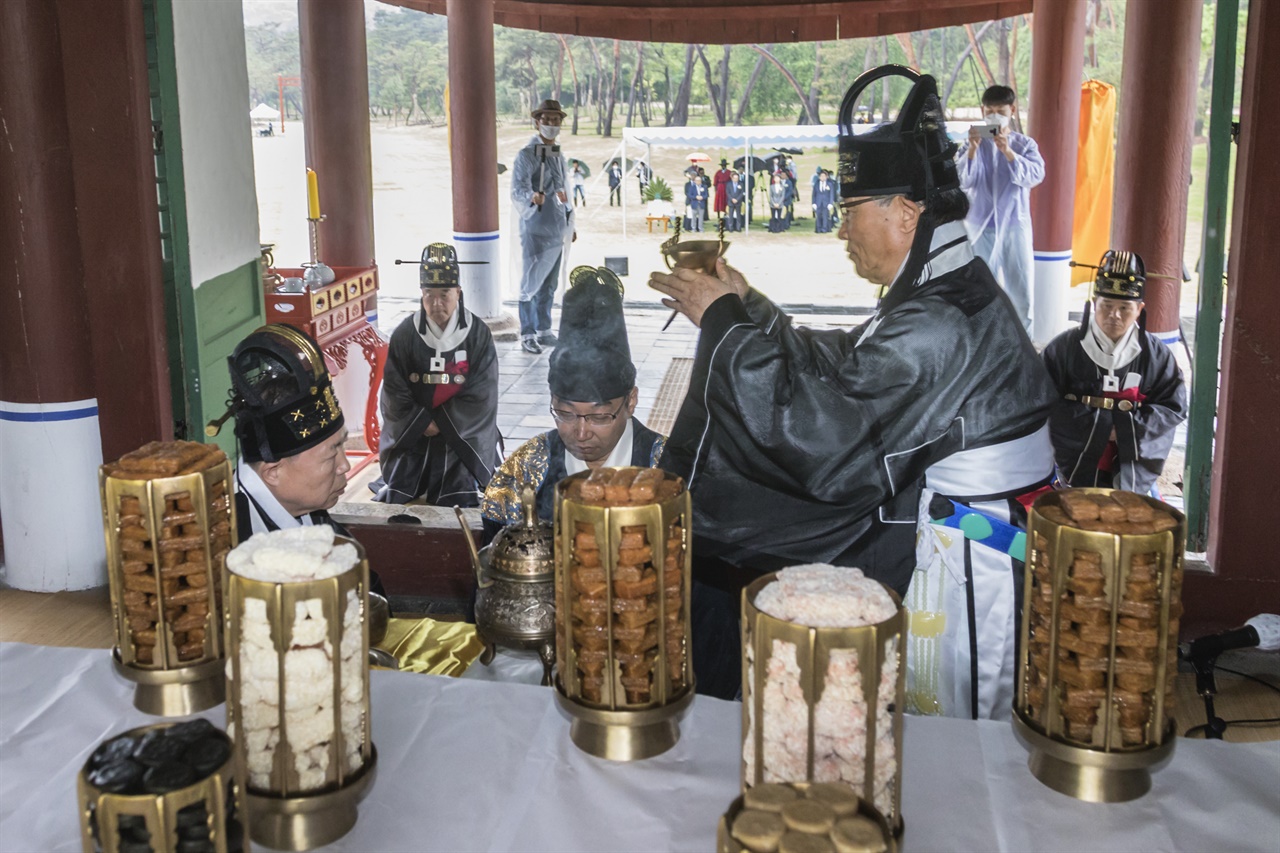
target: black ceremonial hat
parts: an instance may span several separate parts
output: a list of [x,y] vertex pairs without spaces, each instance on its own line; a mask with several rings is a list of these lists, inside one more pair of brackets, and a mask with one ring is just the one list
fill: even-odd
[[562,400],[574,402],[599,403],[625,396],[635,385],[636,369],[632,361],[623,308],[623,284],[609,268],[581,266],[571,271],[569,288],[564,296],[559,330],[559,342],[550,359],[549,382],[551,393]]
[[335,395],[323,355],[315,341],[303,331],[283,324],[273,324],[259,328],[240,343],[228,359],[232,383],[230,406],[235,416],[235,430],[244,460],[273,462],[300,453],[325,441],[343,427],[344,417]]
[[[857,78],[844,96],[838,119],[839,147],[838,173],[842,198],[903,194],[916,202],[924,202],[935,193],[960,187],[953,157],[958,148],[948,137],[935,79],[899,65],[884,65],[866,72]],[[890,76],[900,76],[912,81],[913,85],[894,121],[881,124],[864,133],[854,134],[855,108],[863,91],[874,82]]]
[[1141,258],[1137,253],[1126,251],[1108,250],[1104,254],[1098,266],[1094,284],[1094,297],[1130,300],[1140,300],[1144,299],[1145,266]]
[[420,268],[420,288],[447,288],[460,286],[460,270],[455,248],[445,243],[438,242],[427,245],[422,252]]

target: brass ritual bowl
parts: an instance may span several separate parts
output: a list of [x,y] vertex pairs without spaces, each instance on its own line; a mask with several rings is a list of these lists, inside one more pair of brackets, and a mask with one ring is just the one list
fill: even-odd
[[671,246],[663,246],[662,250],[666,264],[670,270],[682,268],[695,270],[714,275],[716,262],[725,253],[730,243],[718,240],[692,240],[677,243]]

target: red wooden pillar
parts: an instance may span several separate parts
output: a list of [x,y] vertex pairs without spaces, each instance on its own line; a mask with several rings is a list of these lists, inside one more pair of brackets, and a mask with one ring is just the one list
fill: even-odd
[[1045,180],[1030,192],[1035,266],[1032,338],[1043,345],[1067,327],[1071,287],[1070,269],[1079,129],[1080,98],[1079,87],[1082,65],[1087,0],[1034,0],[1035,43],[1032,54],[1029,135],[1036,141],[1045,163]]
[[163,277],[142,6],[135,0],[100,0],[88,8],[76,0],[57,0],[65,78],[72,83],[66,92],[80,246],[84,261],[83,282],[89,316],[102,319],[94,324],[92,340],[95,387],[99,396],[103,455],[113,460],[149,441],[173,438],[173,421],[164,308]]
[[307,164],[317,172],[322,212],[326,218],[320,225],[320,259],[329,265],[365,267],[375,263],[366,35],[363,0],[298,0],[301,70]]
[[43,591],[85,588],[106,582],[96,470],[102,459],[89,320],[84,289],[57,10],[48,0],[6,0],[0,4],[0,519],[4,527],[6,581],[16,588]]
[[484,262],[461,266],[462,284],[468,307],[481,317],[492,319],[501,316],[501,271],[499,247],[499,215],[497,186],[496,107],[493,32],[494,21],[493,0],[448,0],[450,153],[451,157],[455,244],[460,260]]
[[1146,290],[1147,329],[1167,341],[1178,339],[1180,293],[1189,184],[1195,94],[1198,84],[1198,63],[1201,34],[1202,0],[1162,0],[1158,2],[1132,2],[1127,5],[1118,134],[1112,247],[1140,253],[1148,272],[1169,278],[1148,278]]
[[1241,132],[1237,154],[1219,404],[1211,490],[1208,561],[1215,574],[1187,573],[1183,595],[1188,635],[1195,636],[1214,629],[1233,626],[1260,612],[1280,612],[1280,570],[1276,560],[1271,516],[1280,475],[1280,418],[1276,417],[1280,395],[1280,289],[1275,286],[1275,270],[1280,267],[1280,241],[1275,238],[1275,223],[1280,222],[1280,161],[1272,144],[1280,132],[1280,115],[1274,107],[1274,94],[1280,87],[1280,7],[1272,3],[1250,3],[1241,103]]

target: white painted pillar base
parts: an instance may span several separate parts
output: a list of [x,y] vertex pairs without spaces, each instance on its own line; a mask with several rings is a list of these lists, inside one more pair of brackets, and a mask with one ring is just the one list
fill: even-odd
[[485,262],[471,264],[463,263],[460,267],[460,279],[466,307],[480,318],[493,319],[502,316],[502,275],[499,231],[472,233],[455,231],[453,240],[459,261]]
[[1037,346],[1043,347],[1070,325],[1069,314],[1071,298],[1071,251],[1047,251],[1035,250],[1034,255],[1034,293],[1031,338]]
[[0,401],[0,522],[3,526],[4,551],[3,582],[8,586],[26,591],[47,592],[83,589],[105,585],[107,578],[98,470],[103,460],[96,398],[62,403],[17,403]]

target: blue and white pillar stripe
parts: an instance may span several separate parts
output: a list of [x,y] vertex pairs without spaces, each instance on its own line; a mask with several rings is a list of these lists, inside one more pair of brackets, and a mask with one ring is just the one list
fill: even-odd
[[454,232],[453,238],[459,261],[480,262],[461,264],[460,277],[467,307],[480,318],[491,319],[500,317],[502,313],[502,275],[499,245],[499,231],[484,232]]
[[1071,298],[1071,249],[1060,251],[1046,251],[1038,250],[1034,252],[1034,286],[1032,339],[1039,346],[1045,345],[1070,325],[1069,314]]
[[103,460],[96,398],[58,403],[19,403],[0,400],[0,522],[3,526],[4,552],[3,581],[16,589],[44,592],[90,588],[106,584],[106,562],[97,471]]

